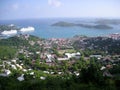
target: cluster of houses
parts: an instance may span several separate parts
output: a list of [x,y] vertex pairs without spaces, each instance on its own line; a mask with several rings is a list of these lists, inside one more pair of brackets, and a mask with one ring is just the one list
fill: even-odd
[[114,33],[116,34],[111,34],[107,36],[107,37],[111,38],[115,40],[120,40],[120,34],[118,33]]
[[[80,52],[72,53],[66,53],[62,56],[64,57],[59,57],[51,52],[51,47],[52,49],[55,44],[57,45],[57,50],[60,50],[62,48],[73,48],[71,44],[68,44],[71,42],[67,39],[56,39],[42,40],[32,41],[32,40],[30,41],[29,39],[30,35],[19,35],[17,36],[26,40],[29,40],[29,44],[32,46],[34,46],[36,42],[41,48],[42,46],[43,51],[38,50],[35,52],[31,52],[28,50],[26,49],[29,47],[21,47],[23,48],[19,49],[18,54],[24,54],[25,57],[28,58],[35,55],[35,54],[39,56],[41,58],[39,59],[45,60],[46,63],[52,63],[56,60],[60,61],[69,60],[72,58],[79,59],[81,55]],[[12,74],[12,70],[11,72],[12,68],[14,70],[19,70],[23,73],[16,78],[20,81],[26,80],[25,79],[25,73],[26,73],[33,76],[35,79],[35,72],[30,68],[25,68],[25,66],[22,61],[23,60],[19,60],[18,58],[14,60],[5,61],[4,60],[0,66],[1,70],[0,76],[8,77],[9,76]],[[56,72],[50,71],[43,71],[43,73],[48,74],[53,74]],[[44,80],[47,78],[43,76],[40,76],[41,81],[42,80]],[[63,74],[63,72],[59,71],[56,73],[59,75]],[[74,72],[74,73],[77,77],[79,74],[80,73]],[[34,59],[33,57],[33,59],[32,62]]]
[[[61,56],[63,57],[59,56],[58,56],[54,53],[53,53],[52,49],[55,47],[57,51],[67,49],[73,49],[73,47],[71,43],[73,39],[73,41],[78,40],[77,38],[72,38],[71,40],[69,39],[56,39],[52,38],[54,39],[41,40],[37,40],[36,42],[31,40],[30,42],[29,40],[29,43],[32,47],[33,46],[37,43],[39,46],[40,48],[41,46],[43,50],[38,50],[35,52],[31,52],[26,49],[27,48],[29,47],[22,47],[22,49],[20,49],[18,53],[20,53],[24,54],[27,58],[32,56],[37,55],[39,56],[42,61],[43,59],[46,63],[50,63],[50,64],[54,63],[55,60],[62,61],[67,61],[72,59],[79,60],[80,60],[81,54],[80,52],[66,52]],[[14,60],[5,61],[1,61],[2,63],[0,65],[0,76],[7,77],[11,75],[12,74],[12,70],[19,70],[23,73],[16,78],[17,79],[20,81],[24,81],[25,79],[26,72],[28,76],[29,75],[33,76],[33,78],[35,78],[35,74],[34,70],[33,70],[30,68],[25,68],[25,66],[22,60],[16,59]],[[105,65],[100,68],[100,70],[105,70],[103,74],[108,76],[112,75],[107,71],[108,68],[112,68],[112,65],[116,63],[115,61],[107,58],[107,59],[101,55],[90,55],[89,58],[94,58],[92,57],[96,58],[104,63]],[[86,43],[82,41],[86,39],[86,37],[77,37],[80,38],[78,39],[83,38],[79,41],[83,44],[81,44],[81,49],[83,49],[83,48]],[[30,36],[28,35],[20,35],[17,37],[21,37],[25,39],[26,40],[28,40]],[[55,74],[55,72],[51,71],[41,71],[45,74],[51,74],[51,75]],[[116,34],[115,35],[111,35],[110,37],[115,39],[119,39],[120,35]],[[80,74],[79,72],[75,71],[72,73],[70,74],[75,74],[77,76],[81,75]],[[46,78],[45,76],[41,76],[39,77],[41,80],[45,80]],[[57,73],[59,75],[61,75],[65,72],[59,71]],[[111,66],[110,64],[109,66],[109,62],[112,62]],[[118,63],[120,61],[119,59]],[[34,58],[33,59],[34,61]]]
[[[13,60],[9,61],[3,61],[1,65],[0,64],[0,69],[1,73],[0,71],[0,76],[7,77],[8,77],[13,73],[12,70],[18,70],[23,73],[16,78],[16,79],[20,81],[26,80],[25,79],[25,77],[24,76],[26,72],[28,76],[29,75],[33,76],[33,79],[35,77],[35,73],[31,68],[25,69],[27,68],[23,68],[25,67],[23,63],[21,62],[23,61],[17,60]],[[42,76],[40,76],[41,81],[42,80],[45,80],[46,77]]]
[[[21,62],[23,61],[17,60],[12,60],[8,61],[5,61],[1,62],[0,67],[0,72],[1,70],[0,75],[0,76],[4,77],[8,77],[12,75],[14,73],[11,71],[16,70],[17,70],[21,72],[21,74],[20,74],[15,78],[19,81],[24,81],[26,79],[25,76],[25,75],[29,75],[33,77],[34,78],[36,78],[36,73],[33,69],[29,68],[25,68],[25,65]],[[40,70],[42,73],[47,74],[53,75],[57,73],[56,72],[52,71],[44,71]],[[40,74],[39,79],[44,80],[46,79],[46,76],[43,75],[42,77]],[[65,73],[61,71],[58,71],[57,74],[59,75],[63,75]],[[76,74],[74,75],[79,76],[79,73],[76,71],[75,71],[72,73],[70,74]]]
[[[41,59],[45,59],[47,63],[49,62],[50,63],[54,61],[56,59],[59,61],[66,60],[70,60],[72,58],[79,59],[81,54],[79,53],[81,52],[71,53],[65,53],[63,57],[59,57],[54,54],[51,53],[53,53],[51,49],[55,46],[56,46],[56,50],[58,51],[62,49],[64,50],[65,49],[73,49],[73,46],[71,44],[71,40],[69,39],[59,39],[51,38],[53,39],[38,40],[36,42],[34,41],[30,41],[29,39],[29,44],[32,46],[36,45],[35,44],[35,43],[39,45],[43,50],[44,51],[38,51],[40,50],[36,51],[36,55],[37,53],[39,55]],[[19,53],[23,53],[23,54],[27,56],[25,57],[31,57],[29,56],[34,55],[34,53],[29,51],[23,47],[23,48],[19,50]],[[31,36],[27,35],[18,35],[18,37],[21,37],[27,40],[28,40],[28,38]]]

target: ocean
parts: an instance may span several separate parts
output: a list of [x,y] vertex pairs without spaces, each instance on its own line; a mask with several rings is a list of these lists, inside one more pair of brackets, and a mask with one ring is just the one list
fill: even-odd
[[79,23],[93,23],[93,21],[97,20],[95,19],[89,19],[73,18],[61,18],[57,19],[58,18],[54,19],[33,19],[17,20],[0,20],[0,24],[7,24],[5,25],[13,24],[21,28],[24,27],[26,27],[31,26],[35,28],[35,31],[33,32],[29,32],[27,33],[41,38],[68,38],[72,37],[76,35],[94,36],[100,36],[116,33],[120,33],[120,24],[118,25],[114,25],[114,29],[109,29],[105,30],[101,29],[85,28],[76,26],[70,27],[64,27],[50,26],[53,24],[60,21],[70,22]]

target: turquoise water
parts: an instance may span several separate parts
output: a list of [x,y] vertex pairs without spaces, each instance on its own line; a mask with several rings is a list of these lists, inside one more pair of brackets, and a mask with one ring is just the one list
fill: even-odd
[[93,36],[97,36],[106,35],[114,33],[120,33],[120,25],[114,26],[114,29],[105,30],[97,29],[91,29],[79,27],[59,27],[51,26],[52,24],[60,21],[75,22],[84,22],[88,20],[86,19],[37,19],[39,20],[35,19],[37,20],[33,19],[34,20],[30,19],[32,20],[8,20],[0,21],[0,24],[14,24],[22,28],[23,27],[32,26],[36,29],[35,30],[34,32],[29,32],[29,34],[44,38],[68,38],[72,37],[76,35],[80,35]]

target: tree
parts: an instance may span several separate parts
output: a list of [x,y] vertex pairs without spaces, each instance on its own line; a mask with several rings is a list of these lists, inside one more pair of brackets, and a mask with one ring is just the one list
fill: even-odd
[[97,62],[96,64],[94,61],[90,63],[88,68],[85,68],[81,70],[81,74],[80,78],[83,82],[90,83],[90,82],[95,83],[100,85],[106,83],[104,82],[104,78],[102,72],[101,70],[100,72],[100,65],[98,64],[97,66]]
[[17,50],[11,47],[5,46],[0,46],[0,58],[3,59],[10,59],[14,58]]

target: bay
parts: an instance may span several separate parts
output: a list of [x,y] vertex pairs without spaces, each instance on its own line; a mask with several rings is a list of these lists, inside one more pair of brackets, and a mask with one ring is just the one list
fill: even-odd
[[27,33],[33,35],[40,37],[41,38],[68,38],[72,37],[76,35],[80,35],[93,36],[100,36],[116,33],[120,33],[120,25],[112,26],[115,28],[113,29],[109,29],[105,30],[101,29],[94,29],[79,27],[76,26],[72,27],[62,27],[50,26],[53,24],[60,21],[72,22],[79,23],[83,23],[85,22],[90,23],[94,21],[96,19],[87,19],[73,18],[75,19],[69,18],[59,18],[53,19],[47,18],[49,19],[33,19],[17,20],[0,20],[0,24],[7,24],[5,25],[13,24],[21,28],[24,27],[32,26],[36,29],[34,30],[36,31]]

